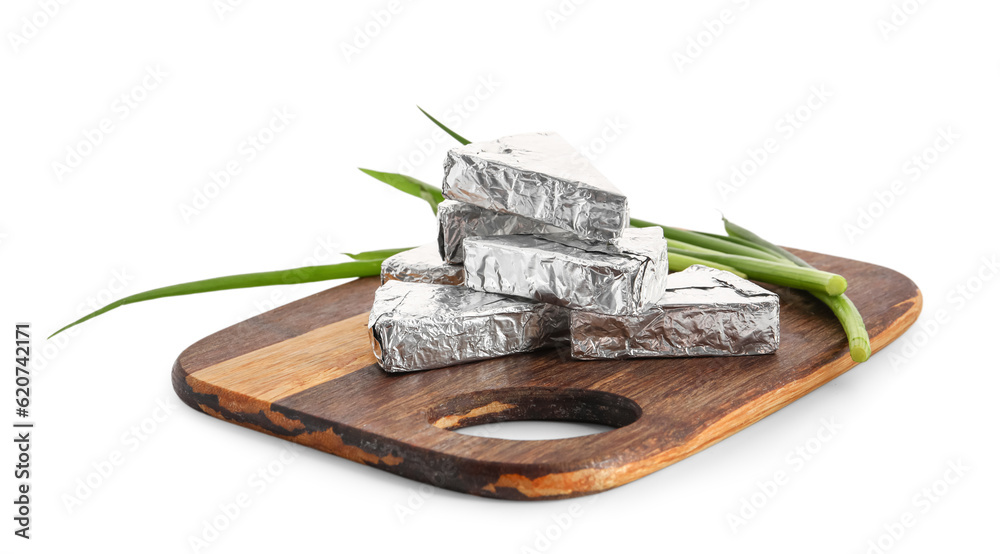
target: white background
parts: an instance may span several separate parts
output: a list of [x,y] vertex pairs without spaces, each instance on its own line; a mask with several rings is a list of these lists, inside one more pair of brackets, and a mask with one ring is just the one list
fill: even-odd
[[[241,492],[252,501],[203,552],[388,551],[578,552],[582,551],[937,552],[997,544],[996,368],[996,222],[1000,57],[997,2],[888,0],[811,3],[788,0],[691,2],[408,2],[246,2],[220,15],[220,2],[71,2],[45,17],[42,1],[11,0],[2,5],[0,58],[0,242],[3,325],[30,320],[35,334],[32,541],[13,538],[13,443],[2,447],[4,552],[63,552],[90,545],[113,551],[184,552]],[[447,141],[437,143],[418,103],[473,140],[550,129],[591,152],[598,167],[630,195],[635,217],[719,232],[718,211],[780,243],[877,263],[908,274],[924,291],[925,309],[916,328],[869,361],[776,414],[695,456],[616,490],[577,500],[527,503],[495,501],[439,490],[302,447],[290,463],[282,441],[207,417],[176,402],[169,380],[171,363],[193,341],[264,309],[324,289],[330,283],[218,293],[130,306],[88,323],[48,346],[42,337],[81,314],[85,304],[199,278],[339,261],[338,253],[433,241],[436,225],[426,205],[367,178],[356,166],[399,172],[408,157],[416,176],[437,184]],[[276,108],[295,116],[252,161],[240,145],[268,125]],[[112,128],[69,172],[57,168],[106,117]],[[717,185],[743,163],[753,171],[744,184],[725,196]],[[945,476],[950,462],[970,468],[938,488],[930,505],[920,495]],[[207,183],[232,160],[242,168],[220,192]],[[4,379],[2,420],[14,420],[12,371]],[[790,476],[769,499],[755,494],[778,470]],[[101,483],[70,510],[65,503],[88,477]],[[200,193],[213,196],[198,214],[185,219],[180,210]],[[769,138],[779,147],[755,168],[750,154]],[[282,470],[263,490],[249,476],[268,466]],[[106,478],[92,476],[117,451],[123,459]],[[733,524],[745,499],[760,505],[743,524]],[[804,464],[788,454],[804,444],[819,448]],[[824,419],[841,427],[827,442],[819,442]],[[155,425],[158,402],[173,408]],[[933,159],[917,172],[912,156]],[[797,128],[780,122],[798,110]],[[152,430],[138,442],[131,428]],[[913,526],[894,525],[909,512]]]

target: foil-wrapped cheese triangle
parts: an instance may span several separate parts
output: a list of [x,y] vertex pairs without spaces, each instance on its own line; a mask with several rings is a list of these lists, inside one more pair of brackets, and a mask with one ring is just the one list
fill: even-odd
[[682,272],[672,273],[668,276],[664,293],[654,307],[638,314],[619,316],[573,310],[570,319],[571,357],[578,359],[607,359],[648,357],[725,356],[774,353],[779,345],[779,299],[777,295],[729,272],[695,264]]
[[428,244],[396,254],[385,259],[381,266],[381,281],[384,285],[388,280],[393,280],[448,285],[462,285],[464,281],[464,268],[460,265],[450,264],[442,260],[436,244]]
[[557,227],[518,215],[498,212],[463,202],[447,200],[439,204],[437,213],[439,225],[438,243],[440,256],[447,262],[461,264],[464,260],[463,239],[474,236],[487,236],[525,234],[543,234],[561,232]]
[[668,269],[667,244],[659,228],[628,228],[620,238],[607,242],[583,239],[567,233],[543,235],[517,235],[467,238],[464,242],[466,286],[478,290],[522,297],[572,308],[611,314],[629,314],[641,311],[657,300],[662,293]]
[[383,370],[392,373],[425,370],[534,350],[551,344],[555,336],[564,336],[568,319],[567,310],[553,305],[472,290],[465,287],[389,280],[377,290],[367,325],[374,354]]
[[557,227],[584,238],[608,240],[620,237],[630,222],[627,199],[581,154],[556,133],[530,133],[504,137],[493,141],[472,143],[451,149],[448,153],[444,165],[445,174],[442,189],[445,197],[499,212],[519,215]]

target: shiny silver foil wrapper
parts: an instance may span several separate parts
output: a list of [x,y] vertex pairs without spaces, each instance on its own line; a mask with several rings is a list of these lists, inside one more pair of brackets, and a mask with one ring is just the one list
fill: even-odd
[[628,228],[621,237],[610,242],[591,241],[568,234],[494,236],[490,237],[470,237],[464,241],[465,255],[466,286],[478,290],[523,297],[571,308],[610,314],[626,314],[637,313],[658,300],[663,291],[668,268],[667,244],[659,228]]
[[438,243],[440,256],[447,262],[461,264],[464,260],[463,240],[467,237],[524,234],[543,234],[561,232],[562,230],[554,226],[518,215],[498,212],[463,202],[446,200],[438,205],[438,214],[439,228]]
[[654,308],[636,315],[616,316],[574,310],[570,317],[571,357],[579,359],[613,359],[643,357],[723,356],[765,354],[775,352],[779,345],[779,299],[777,295],[729,272],[695,264],[682,272],[669,274],[664,294]]
[[389,373],[425,370],[534,350],[552,344],[553,335],[565,335],[568,318],[567,310],[552,305],[471,290],[465,287],[394,281],[389,281],[376,291],[368,326],[373,351],[381,367]]
[[442,188],[445,197],[479,206],[494,211],[519,215],[555,226],[585,238],[608,240],[621,236],[630,221],[627,198],[619,191],[582,155],[556,133],[531,133],[509,136],[493,141],[472,143],[451,149],[444,163],[445,175]]
[[464,268],[460,265],[449,264],[442,260],[436,244],[429,244],[396,254],[384,260],[381,267],[381,279],[382,285],[391,280],[447,285],[462,285],[464,281]]

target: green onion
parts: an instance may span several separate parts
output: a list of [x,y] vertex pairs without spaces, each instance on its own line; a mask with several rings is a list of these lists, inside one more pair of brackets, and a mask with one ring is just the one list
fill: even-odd
[[343,254],[357,261],[375,260],[376,259],[381,261],[389,257],[404,251],[413,249],[415,247],[409,247],[405,248],[385,249],[353,254],[349,253]]
[[469,144],[471,142],[456,133],[443,124],[424,110],[421,107],[417,106],[420,111],[434,123],[448,134],[454,138],[463,145]]
[[694,252],[674,249],[676,253],[692,256],[732,266],[746,273],[750,278],[774,284],[813,291],[821,292],[835,296],[843,293],[847,286],[847,282],[842,276],[810,268],[800,267],[779,262],[743,256],[721,253]]
[[407,249],[396,249],[361,253],[352,255],[357,261],[318,266],[310,266],[293,269],[235,275],[201,280],[154,289],[123,298],[109,304],[63,327],[48,337],[50,338],[72,327],[124,305],[161,298],[226,290],[264,286],[298,284],[328,280],[379,275],[382,261],[389,255],[382,255],[389,252],[393,253]]
[[840,322],[848,338],[850,353],[853,360],[860,363],[868,360],[871,355],[871,349],[869,337],[861,314],[851,300],[845,295],[831,296],[820,293],[811,293],[829,307]]
[[[723,240],[743,245],[755,249],[760,255],[756,256],[764,259],[773,259],[776,255],[762,247],[739,237],[735,237],[731,236],[699,231],[694,231],[698,234]],[[779,257],[778,260],[784,260],[784,257]]]
[[730,266],[670,251],[668,255],[669,271],[676,272],[682,271],[693,265],[702,265],[730,272],[742,278],[749,278],[746,274]]
[[698,253],[699,252],[712,254],[713,253],[717,253],[717,251],[690,244],[682,241],[671,239],[666,239],[668,246],[668,251],[679,250],[683,250],[694,253]]
[[[846,295],[831,296],[823,293],[810,291],[814,296],[828,306],[840,322],[847,336],[850,353],[853,360],[859,363],[867,361],[871,355],[870,340],[862,317],[858,309]],[[760,237],[754,233],[723,218],[726,230],[731,235],[754,243],[784,257],[788,262],[800,267],[811,268],[810,264],[787,250]]]
[[756,244],[781,258],[786,259],[802,267],[813,267],[797,256],[786,250],[766,240],[752,232],[742,227],[732,223],[724,217],[722,217],[726,231],[730,236],[751,242]]
[[[750,257],[759,257],[760,250],[695,232],[661,225],[643,220],[631,218],[631,225],[635,227],[661,227],[666,238],[684,242],[717,252]],[[780,257],[767,254],[775,261],[780,261]]]
[[[784,263],[784,259],[763,251],[759,248],[746,246],[722,239],[706,236],[700,233],[669,227],[633,218],[631,222],[634,227],[660,227],[668,240],[695,246],[697,249],[674,248],[670,251],[684,256],[727,266],[727,270],[736,269],[741,276],[746,275],[750,278],[779,285],[836,295],[844,293],[847,284],[844,277],[810,268],[797,268]],[[404,192],[425,198],[441,193],[439,189],[425,183],[421,188],[408,187],[395,187]],[[411,178],[396,174],[366,171],[366,173],[380,175],[379,180],[390,184]],[[684,264],[679,261],[675,265],[679,267]]]
[[[666,239],[675,241],[669,253],[670,270],[679,271],[697,263],[726,270],[745,278],[749,275],[734,267],[715,261],[694,257],[700,254],[710,256],[704,250],[782,263],[791,262],[802,268],[814,268],[793,254],[724,219],[728,236],[682,230],[632,218],[630,222],[632,226],[639,227],[657,226],[662,228]],[[842,293],[847,284],[843,277],[831,275],[821,290],[806,289],[829,307],[837,316],[848,335],[852,359],[858,362],[866,361],[870,355],[870,344],[861,316],[852,302]],[[776,274],[768,275],[754,272],[752,278],[765,282],[799,288],[794,280],[786,279],[779,268],[769,267]],[[469,142],[422,109],[420,111],[439,127],[463,145]],[[841,289],[839,295],[830,295],[826,291],[832,280],[835,289]],[[689,255],[677,251],[677,246],[687,244]]]
[[[669,246],[669,266],[671,271],[680,271],[692,265],[699,264],[732,272],[740,277],[807,290],[830,307],[847,332],[852,358],[859,362],[867,360],[870,355],[870,343],[861,317],[853,303],[843,293],[847,281],[841,276],[818,270],[791,253],[724,219],[727,236],[683,230],[633,218],[630,223],[636,227],[660,226]],[[124,305],[159,298],[250,287],[293,284],[378,275],[383,259],[409,248],[396,248],[347,255],[355,261],[336,264],[214,278],[154,289],[121,299],[87,315],[53,333],[50,337],[97,316]],[[436,215],[437,205],[445,199],[440,189],[410,176],[359,168],[365,173],[401,191],[426,200]],[[436,125],[462,144],[470,143],[418,106],[421,112]]]
[[430,205],[433,212],[437,214],[437,205],[444,201],[441,190],[418,179],[409,176],[393,173],[381,172],[363,168],[359,168],[362,172],[396,188],[401,191],[423,199]]

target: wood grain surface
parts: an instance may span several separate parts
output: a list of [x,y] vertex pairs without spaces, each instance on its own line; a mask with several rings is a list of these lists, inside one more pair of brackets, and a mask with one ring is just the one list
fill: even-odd
[[[227,328],[188,347],[176,361],[172,374],[174,390],[189,406],[215,417],[416,480],[462,492],[504,499],[564,498],[599,492],[633,481],[703,449],[774,412],[855,366],[838,322],[821,303],[801,291],[764,285],[781,296],[780,349],[773,355],[743,357],[573,361],[565,350],[555,349],[398,376],[383,373],[372,355],[366,328],[367,315],[380,279],[365,278],[321,292]],[[916,319],[922,307],[921,293],[910,279],[885,267],[797,250],[798,254],[820,268],[845,275],[849,282],[849,294],[866,320],[874,353],[901,335]],[[531,419],[600,422],[617,428],[607,432],[568,439],[523,442],[453,433],[456,428],[491,422]]]

